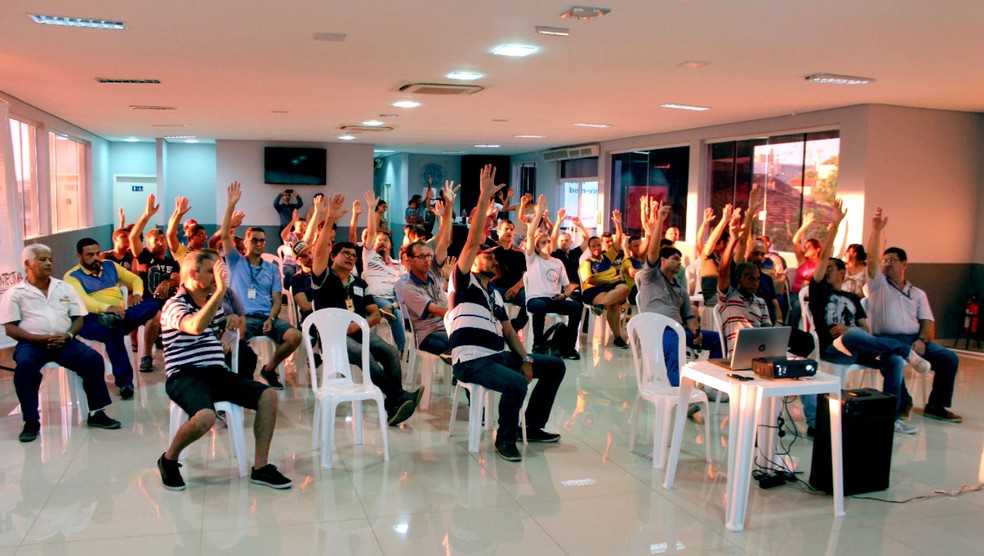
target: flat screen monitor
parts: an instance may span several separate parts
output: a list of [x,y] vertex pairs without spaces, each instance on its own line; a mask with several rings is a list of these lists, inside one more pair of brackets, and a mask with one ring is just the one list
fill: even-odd
[[264,180],[266,184],[289,185],[326,185],[326,164],[327,152],[325,148],[302,147],[265,147],[265,175]]

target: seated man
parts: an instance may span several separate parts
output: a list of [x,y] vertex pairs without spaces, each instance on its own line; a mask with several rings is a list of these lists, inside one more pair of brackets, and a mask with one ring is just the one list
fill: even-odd
[[[929,370],[929,364],[915,353],[908,345],[894,339],[874,337],[867,332],[866,314],[857,295],[841,290],[846,277],[846,266],[842,260],[829,257],[839,225],[845,214],[838,199],[833,223],[828,227],[826,238],[822,245],[820,261],[828,261],[823,265],[817,265],[809,283],[809,310],[814,322],[820,346],[820,358],[833,363],[847,365],[855,363],[879,369],[884,379],[883,391],[896,397],[895,433],[914,434],[920,429],[901,420],[901,391],[904,369],[907,359],[920,373]],[[815,421],[817,396],[804,396],[802,400],[808,427],[808,436],[812,436]]]
[[[378,221],[378,212],[368,212],[367,240],[362,249],[362,257],[364,261],[364,271],[361,276],[368,285],[368,291],[384,317],[389,323],[397,350],[402,354],[405,348],[406,336],[403,313],[396,297],[394,286],[404,272],[398,260],[394,260],[390,255],[392,244],[388,235],[377,231]],[[367,206],[375,206],[379,200],[372,191],[368,191],[365,195]]]
[[[686,284],[678,282],[678,275],[682,265],[682,253],[674,247],[659,248],[660,243],[656,239],[665,219],[670,214],[670,206],[643,198],[643,225],[649,240],[643,268],[636,273],[635,279],[639,289],[638,304],[641,313],[651,312],[665,316],[683,325],[686,344],[691,347],[703,347],[708,349],[712,358],[722,357],[720,336],[714,331],[699,330],[697,318],[693,313]],[[679,386],[679,369],[680,365],[677,334],[672,328],[666,328],[663,335],[663,351],[668,380],[672,386]]]
[[272,339],[277,346],[272,358],[261,368],[260,376],[273,388],[281,391],[284,387],[279,380],[277,366],[298,348],[301,341],[301,332],[279,318],[282,302],[282,279],[279,275],[277,265],[262,258],[266,242],[265,233],[262,228],[251,227],[246,231],[245,242],[247,250],[245,258],[236,250],[231,228],[232,217],[241,194],[239,183],[235,182],[228,188],[228,201],[220,231],[222,238],[223,248],[230,272],[231,282],[230,286],[244,303],[246,310],[246,329],[242,339],[246,341],[261,334]]
[[[367,284],[353,274],[357,250],[351,242],[339,242],[332,245],[330,236],[321,233],[315,243],[312,256],[312,286],[314,290],[314,309],[337,308],[351,311],[365,319],[370,327],[379,323],[381,318],[378,307],[367,291]],[[373,383],[381,389],[384,395],[384,408],[388,417],[388,425],[395,426],[405,421],[414,413],[423,393],[422,388],[411,394],[403,389],[400,355],[397,349],[372,332],[368,338],[363,338],[361,329],[352,322],[346,341],[350,363],[361,364],[362,343],[368,342],[370,354],[369,369]],[[330,197],[326,214],[327,220],[326,229],[344,214],[344,196],[337,194]]]
[[204,227],[199,224],[195,220],[190,218],[185,221],[183,228],[188,239],[187,245],[180,244],[178,237],[178,226],[182,218],[191,208],[186,197],[178,196],[175,201],[175,208],[168,222],[165,235],[167,242],[167,247],[175,260],[180,262],[189,251],[198,251],[207,248],[208,236]]
[[[133,395],[133,367],[124,343],[124,338],[156,315],[161,307],[153,298],[143,299],[144,287],[140,278],[113,261],[99,261],[98,256],[100,251],[98,242],[91,238],[83,238],[76,243],[79,264],[65,273],[63,280],[75,288],[87,310],[79,336],[86,339],[103,343],[111,364],[116,386],[122,399],[130,399]],[[125,285],[131,293],[132,305],[125,310],[120,285]]]
[[571,298],[580,302],[581,298],[580,280],[578,274],[581,255],[588,250],[588,241],[589,235],[578,217],[572,217],[571,221],[581,234],[582,241],[579,246],[572,247],[572,235],[568,232],[559,232],[566,217],[566,209],[562,208],[558,210],[557,219],[553,227],[551,235],[552,244],[556,245],[556,249],[550,255],[563,263],[569,282],[575,285],[575,291]]
[[100,260],[109,260],[117,263],[124,268],[132,272],[133,270],[134,257],[130,250],[129,235],[131,227],[119,228],[112,233],[113,248],[107,251],[101,252],[99,256]]
[[32,244],[23,249],[22,256],[26,279],[8,288],[0,301],[0,323],[5,324],[5,332],[8,337],[18,342],[13,355],[16,366],[14,370],[14,386],[21,408],[24,426],[19,438],[20,442],[29,442],[38,438],[40,430],[39,394],[42,378],[41,367],[52,361],[78,374],[81,378],[90,411],[87,422],[88,426],[107,429],[119,429],[122,424],[106,415],[104,410],[111,402],[103,376],[102,357],[74,337],[82,328],[86,311],[75,289],[62,281],[51,277],[53,262],[51,249],[41,244]]
[[643,268],[645,256],[650,238],[648,236],[645,242],[639,235],[630,235],[624,242],[622,251],[623,257],[622,263],[619,266],[619,270],[622,277],[626,284],[631,290],[627,299],[629,304],[633,305],[637,305],[638,288],[635,279],[637,273]]
[[525,326],[528,319],[526,308],[526,294],[523,284],[523,276],[527,271],[525,254],[513,245],[515,230],[514,224],[508,220],[501,220],[497,228],[498,234],[497,245],[488,251],[494,257],[497,263],[497,273],[491,284],[503,297],[507,303],[519,306],[519,311],[512,321],[512,325],[515,330],[520,330]]
[[[489,285],[496,272],[497,260],[489,253],[478,253],[484,238],[484,227],[473,224],[453,271],[449,295],[449,310],[445,316],[446,327],[449,333],[452,350],[454,377],[461,381],[476,384],[501,393],[499,404],[499,428],[496,435],[495,450],[499,457],[508,461],[522,461],[522,456],[517,447],[519,415],[532,378],[538,379],[526,409],[526,433],[528,442],[559,442],[560,435],[544,431],[558,390],[565,374],[564,361],[558,358],[544,355],[528,355],[511,324],[501,295]],[[494,182],[495,170],[490,164],[481,170],[477,206],[486,207],[497,189]],[[506,344],[512,352],[503,352]]]
[[553,344],[564,359],[579,360],[580,356],[576,348],[583,308],[582,303],[569,299],[575,288],[569,281],[562,262],[551,256],[552,240],[548,234],[539,230],[540,223],[547,210],[546,198],[541,194],[534,206],[530,229],[533,230],[532,237],[528,238],[525,251],[528,273],[525,279],[528,285],[527,298],[527,310],[532,316],[532,330],[533,334],[532,351],[536,354],[547,354],[549,350],[545,336],[545,321],[547,312],[567,316],[568,320],[552,340]]
[[627,300],[630,290],[620,275],[619,268],[615,264],[616,253],[612,250],[605,252],[602,247],[602,241],[597,237],[593,237],[588,240],[589,257],[579,266],[579,272],[583,303],[590,306],[596,315],[606,314],[606,320],[615,337],[613,344],[618,348],[628,349],[628,344],[621,334],[621,305]]
[[250,475],[250,482],[280,489],[291,488],[291,481],[280,473],[274,465],[268,463],[269,449],[277,419],[278,397],[269,387],[227,369],[221,339],[223,329],[222,322],[226,316],[221,306],[227,287],[221,263],[213,252],[201,251],[188,253],[182,261],[182,288],[164,305],[162,321],[167,396],[189,415],[189,420],[179,428],[169,446],[157,462],[164,487],[170,490],[183,490],[186,486],[180,473],[178,459],[181,451],[210,430],[216,422],[215,401],[227,401],[256,411],[254,424],[255,446],[255,462]]
[[314,311],[313,304],[313,289],[311,285],[311,274],[312,246],[306,242],[301,241],[294,244],[292,249],[299,266],[299,270],[292,276],[290,289],[299,312],[301,321],[305,319]]
[[[935,334],[935,320],[925,292],[906,281],[907,254],[902,248],[890,247],[883,252],[879,264],[867,264],[869,280],[867,298],[872,331],[878,337],[895,339],[909,346],[929,363],[934,373],[933,387],[923,412],[925,417],[955,423],[962,422],[962,417],[946,408],[951,406],[955,381],[959,360],[956,354],[934,342]],[[881,248],[881,234],[887,222],[878,208],[872,221],[873,229],[868,248],[868,253],[878,253]],[[912,407],[912,400],[903,382],[901,386],[901,415],[906,419]]]

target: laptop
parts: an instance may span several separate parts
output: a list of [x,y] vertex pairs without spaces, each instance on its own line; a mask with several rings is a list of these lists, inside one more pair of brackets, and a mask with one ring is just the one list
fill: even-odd
[[782,357],[786,355],[792,327],[786,326],[781,327],[745,328],[739,329],[734,348],[730,358],[708,359],[709,362],[729,370],[752,370],[752,358],[765,357]]

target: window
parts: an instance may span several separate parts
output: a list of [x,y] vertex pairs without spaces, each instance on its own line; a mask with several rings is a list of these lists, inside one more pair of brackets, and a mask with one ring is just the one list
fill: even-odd
[[37,166],[36,137],[36,128],[29,124],[14,119],[10,119],[13,150],[13,158],[17,192],[22,207],[24,228],[23,233],[24,238],[33,238],[41,235],[39,217],[40,213],[39,208]]
[[[710,145],[711,206],[719,216],[724,206],[728,203],[746,209],[752,188],[762,189],[764,208],[754,223],[753,236],[770,235],[776,250],[792,251],[792,237],[802,222],[804,214],[813,213],[818,223],[825,226],[833,221],[832,201],[836,198],[839,155],[839,132],[835,130],[732,141]],[[817,225],[807,233],[807,237],[819,237],[824,228]]]
[[598,178],[598,161],[597,157],[561,161],[561,186],[563,193],[562,205],[566,210],[568,217],[578,217],[586,229],[598,229],[597,215],[599,211],[598,194],[599,185]]
[[84,226],[85,218],[83,210],[84,189],[86,185],[86,145],[61,134],[49,133],[50,178],[51,188],[51,233],[80,229]]
[[643,235],[640,209],[642,196],[653,196],[671,206],[671,212],[665,227],[677,227],[680,231],[680,237],[686,237],[686,207],[688,190],[689,157],[690,151],[689,146],[659,149],[616,154],[612,156],[612,207],[619,207],[623,216],[623,227],[626,233]]

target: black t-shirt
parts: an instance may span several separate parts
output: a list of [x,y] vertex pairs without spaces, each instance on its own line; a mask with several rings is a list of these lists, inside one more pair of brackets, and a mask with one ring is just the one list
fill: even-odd
[[122,258],[116,258],[114,251],[110,250],[111,251],[105,251],[101,253],[101,259],[115,262],[125,269],[132,272],[133,270],[133,256],[131,251],[127,250]]
[[491,252],[498,263],[498,269],[496,277],[491,282],[499,288],[510,288],[522,280],[523,276],[527,269],[525,253],[517,249],[511,247],[507,249],[497,245]]
[[[305,293],[309,301],[313,302],[314,292],[312,288],[312,284],[311,275],[300,269],[291,278],[290,287],[291,295],[295,295],[298,293]],[[302,318],[306,318],[312,312],[300,310]]]
[[809,286],[809,307],[814,320],[819,341],[821,354],[832,342],[833,338],[829,329],[836,324],[842,324],[846,326],[858,326],[858,320],[866,318],[866,314],[862,306],[860,297],[853,293],[833,290],[825,279],[819,282],[811,278]]
[[580,279],[578,273],[580,262],[580,258],[583,252],[580,246],[574,247],[567,253],[560,249],[556,249],[550,256],[560,260],[563,264],[567,274],[569,282],[576,285],[580,285]]
[[149,249],[144,249],[141,253],[137,260],[147,271],[140,274],[144,282],[145,294],[149,294],[158,299],[166,299],[172,296],[176,293],[176,287],[171,287],[166,295],[162,297],[156,296],[156,289],[160,284],[169,280],[173,274],[180,274],[180,266],[173,258],[166,254],[161,258],[157,258]]
[[315,310],[330,308],[349,309],[365,319],[368,313],[366,308],[370,305],[375,305],[374,299],[368,292],[368,286],[366,282],[359,278],[352,275],[348,285],[343,284],[342,280],[329,268],[323,274],[311,276],[311,282],[314,297],[313,302]]

